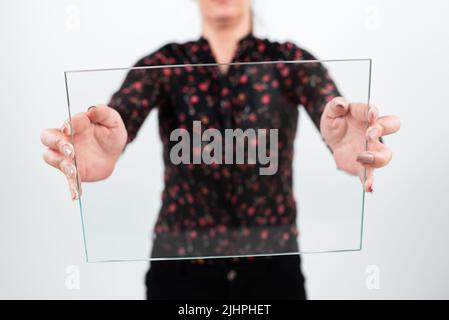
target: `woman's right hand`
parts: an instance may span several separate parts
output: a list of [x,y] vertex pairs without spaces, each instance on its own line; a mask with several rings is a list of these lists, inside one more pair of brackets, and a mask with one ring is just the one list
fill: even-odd
[[[89,108],[87,112],[79,113],[71,117],[71,122],[66,121],[61,129],[52,128],[44,130],[41,135],[41,141],[48,148],[44,151],[43,158],[48,164],[62,171],[68,179],[72,200],[78,199],[79,195],[77,191],[77,174],[80,182],[92,182],[105,179],[111,175],[117,161],[124,149],[127,139],[127,132],[121,117],[117,111],[109,107],[100,105]],[[70,141],[72,135],[76,150]],[[76,169],[74,164],[75,150],[76,152]]]

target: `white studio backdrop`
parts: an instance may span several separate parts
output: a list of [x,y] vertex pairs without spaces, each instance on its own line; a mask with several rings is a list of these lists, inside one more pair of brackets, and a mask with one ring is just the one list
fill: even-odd
[[[280,41],[291,40],[323,59],[371,57],[373,62],[372,98],[382,112],[400,115],[402,122],[401,132],[385,140],[394,151],[394,159],[387,169],[376,171],[375,194],[367,196],[364,247],[362,252],[303,256],[303,264],[310,298],[365,298],[369,299],[412,298],[449,298],[449,232],[449,205],[446,188],[449,177],[448,118],[447,86],[449,43],[449,2],[445,0],[414,1],[322,0],[313,1],[255,0],[255,35]],[[69,299],[92,298],[144,298],[143,276],[149,264],[142,262],[131,263],[85,264],[80,222],[77,204],[71,202],[64,177],[42,162],[39,135],[43,128],[60,126],[67,115],[63,70],[130,66],[140,57],[171,41],[181,42],[199,37],[200,21],[196,2],[191,0],[67,1],[4,0],[0,2],[0,137],[0,253],[0,298],[58,298]],[[317,134],[307,117],[301,116],[300,142],[305,150],[317,141]],[[150,143],[159,144],[156,123],[156,113],[152,113],[141,134],[147,135]]]

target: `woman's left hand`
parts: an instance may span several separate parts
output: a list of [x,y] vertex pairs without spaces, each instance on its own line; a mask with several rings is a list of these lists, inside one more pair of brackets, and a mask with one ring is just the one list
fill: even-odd
[[[348,103],[341,97],[337,97],[328,103],[325,108],[321,118],[320,127],[321,133],[324,139],[333,152],[333,155],[338,168],[343,170],[351,174],[358,175],[363,183],[366,168],[365,192],[373,192],[373,169],[386,166],[392,158],[392,152],[387,146],[380,142],[379,137],[397,132],[400,127],[400,121],[398,117],[391,115],[379,117],[378,109],[374,106],[362,103]],[[368,139],[368,151],[366,151],[366,139]]]

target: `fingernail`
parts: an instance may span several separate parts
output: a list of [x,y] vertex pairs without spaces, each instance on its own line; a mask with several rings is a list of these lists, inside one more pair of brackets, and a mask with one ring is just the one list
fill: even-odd
[[375,120],[376,116],[376,109],[374,108],[370,108],[369,112],[368,113],[368,118],[370,122],[373,122]]
[[376,128],[372,128],[368,133],[368,135],[369,139],[373,141],[377,139],[378,137],[378,129]]
[[361,153],[357,155],[357,161],[363,164],[367,164],[368,165],[373,163],[374,161],[374,155],[370,153],[366,152],[365,153]]
[[76,186],[75,186],[71,188],[71,192],[72,200],[73,201],[77,200],[79,198],[79,194],[77,190]]
[[71,164],[70,164],[63,166],[63,171],[67,178],[69,178],[73,177],[76,171],[75,167]]
[[71,128],[70,123],[66,121],[61,128],[62,129],[60,129],[63,134],[70,135],[71,133]]
[[97,107],[95,106],[91,106],[87,109],[89,112],[90,109],[95,108]]
[[72,145],[68,143],[67,143],[62,146],[62,150],[64,154],[67,158],[70,158],[73,153],[74,153],[74,149]]

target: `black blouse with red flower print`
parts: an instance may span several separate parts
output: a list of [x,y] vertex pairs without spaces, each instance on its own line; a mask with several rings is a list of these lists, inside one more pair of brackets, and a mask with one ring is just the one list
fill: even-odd
[[[327,102],[340,95],[335,85],[324,66],[318,62],[301,64],[284,63],[280,61],[305,60],[316,60],[311,54],[289,42],[281,43],[257,38],[250,34],[239,41],[233,62],[279,61],[271,64],[231,64],[226,73],[222,73],[218,66],[181,66],[131,70],[119,90],[113,95],[109,104],[119,112],[127,129],[129,143],[135,138],[143,122],[152,109],[158,108],[159,129],[163,147],[165,188],[162,193],[162,205],[156,224],[152,256],[156,258],[171,257],[184,257],[244,255],[297,252],[296,204],[293,193],[292,168],[294,139],[296,134],[299,110],[297,106],[302,105],[318,128],[323,109]],[[272,175],[259,175],[259,165],[243,164],[173,164],[170,160],[170,151],[175,142],[170,141],[170,134],[174,129],[183,128],[191,132],[193,121],[200,121],[203,129],[214,128],[220,130],[241,128],[278,129],[278,172]],[[208,42],[203,36],[199,40],[181,44],[171,43],[137,62],[136,67],[171,65],[216,63]]]

